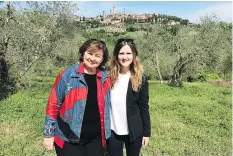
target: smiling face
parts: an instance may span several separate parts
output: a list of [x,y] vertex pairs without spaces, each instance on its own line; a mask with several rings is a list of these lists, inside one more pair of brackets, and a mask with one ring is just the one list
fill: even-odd
[[118,61],[121,66],[122,69],[126,69],[128,70],[130,66],[133,61],[133,53],[129,45],[124,45],[120,50],[118,54]]
[[99,50],[92,51],[88,51],[88,50],[84,52],[83,59],[83,63],[84,61],[85,67],[86,67],[90,69],[95,69],[99,67],[103,60],[103,50],[99,49]]

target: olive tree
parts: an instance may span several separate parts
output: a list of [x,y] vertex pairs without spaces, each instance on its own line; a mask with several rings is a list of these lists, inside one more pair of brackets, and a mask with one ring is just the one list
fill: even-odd
[[[171,50],[172,40],[172,35],[164,28],[167,26],[160,25],[156,25],[156,26],[152,28],[152,30],[145,35],[144,38],[140,38],[138,39],[138,43],[140,51],[142,51],[141,56],[146,68],[150,68],[150,71],[147,71],[149,76],[150,74],[156,73],[157,77],[159,78],[161,83],[163,82],[163,75],[166,77],[169,67],[168,69],[170,62],[171,57],[170,59],[169,51]],[[148,64],[151,67],[147,67]]]
[[7,7],[0,10],[2,15],[1,18],[1,27],[0,31],[1,35],[0,44],[3,48],[2,48],[1,54],[5,60],[8,66],[9,74],[11,78],[14,82],[18,87],[26,74],[30,73],[31,67],[40,67],[45,65],[47,63],[45,61],[49,59],[54,59],[52,53],[53,49],[57,46],[57,42],[62,38],[69,36],[72,36],[72,31],[75,29],[67,29],[68,25],[72,22],[73,12],[75,11],[72,2],[28,2],[28,7],[17,10],[15,9],[15,5],[20,5],[19,3],[12,5],[8,2]]
[[[172,53],[174,57],[173,65],[170,72],[169,76],[169,80],[168,85],[173,86],[182,87],[183,76],[189,72],[190,75],[204,70],[215,71],[217,65],[221,62],[221,58],[229,58],[231,44],[231,38],[229,37],[230,33],[223,30],[220,25],[217,16],[206,16],[201,19],[200,27],[189,27],[185,26],[181,27],[176,35],[173,40],[174,47]],[[222,57],[223,53],[224,54],[229,57]]]

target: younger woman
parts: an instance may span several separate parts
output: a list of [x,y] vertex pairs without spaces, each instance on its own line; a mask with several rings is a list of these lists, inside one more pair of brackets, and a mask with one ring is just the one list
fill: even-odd
[[144,147],[148,144],[151,131],[149,108],[148,102],[149,100],[148,87],[148,83],[146,78],[143,73],[143,69],[138,56],[138,52],[136,48],[135,44],[132,39],[119,39],[115,46],[110,68],[110,77],[112,85],[111,92],[111,107],[110,111],[111,121],[111,130],[112,130],[108,145],[107,145],[109,154],[112,156],[123,156],[123,145],[125,144],[127,156],[139,156],[140,151],[141,147]]

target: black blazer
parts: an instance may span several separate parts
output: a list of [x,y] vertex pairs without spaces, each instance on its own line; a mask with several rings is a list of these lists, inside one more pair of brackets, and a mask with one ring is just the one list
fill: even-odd
[[146,137],[150,137],[151,133],[151,126],[149,110],[149,106],[148,104],[149,100],[149,96],[148,83],[147,79],[145,75],[143,75],[142,82],[142,84],[140,90],[136,92],[132,90],[132,85],[131,81],[129,81],[127,93],[126,102],[126,106],[128,125],[129,133],[131,142],[135,140],[138,137],[142,136]]

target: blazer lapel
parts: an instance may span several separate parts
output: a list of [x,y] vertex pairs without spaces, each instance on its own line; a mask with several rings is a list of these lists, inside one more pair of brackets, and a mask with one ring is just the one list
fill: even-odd
[[132,85],[131,80],[129,80],[127,92],[126,100],[126,104],[127,108],[131,103],[132,101],[132,97],[133,91],[132,93],[133,89],[132,91]]

